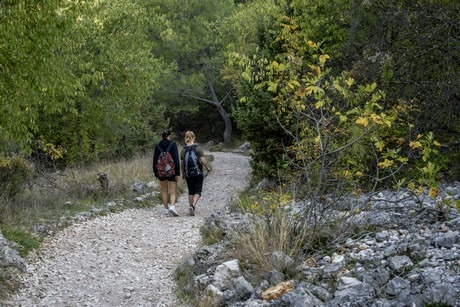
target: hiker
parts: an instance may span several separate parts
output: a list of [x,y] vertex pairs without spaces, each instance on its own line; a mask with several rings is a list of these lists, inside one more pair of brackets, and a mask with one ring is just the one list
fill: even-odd
[[206,159],[205,159],[203,150],[195,143],[195,134],[191,131],[187,131],[184,138],[186,146],[181,151],[181,156],[182,178],[186,180],[188,189],[189,209],[189,214],[194,217],[197,203],[201,196],[204,177],[203,171],[203,167],[207,170],[208,174],[212,170]]
[[[177,182],[180,177],[180,164],[177,144],[171,140],[171,131],[167,129],[162,132],[162,139],[155,147],[153,158],[153,171],[156,178],[160,180],[161,194],[164,207],[163,211],[166,216],[170,215],[178,216],[176,207],[177,197]],[[170,202],[168,202],[168,195],[169,193]]]

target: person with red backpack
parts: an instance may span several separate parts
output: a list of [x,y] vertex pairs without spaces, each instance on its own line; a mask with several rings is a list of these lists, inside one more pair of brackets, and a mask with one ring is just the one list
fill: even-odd
[[[181,172],[179,156],[177,144],[171,140],[171,130],[164,130],[162,133],[162,140],[156,144],[153,156],[153,171],[154,175],[160,182],[162,200],[164,207],[164,214],[168,215],[179,216],[176,209],[177,195],[177,182],[181,175]],[[168,195],[170,201],[168,201]]]

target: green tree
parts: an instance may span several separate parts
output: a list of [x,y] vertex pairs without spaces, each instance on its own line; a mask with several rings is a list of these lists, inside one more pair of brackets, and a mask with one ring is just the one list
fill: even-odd
[[222,26],[224,22],[234,8],[234,1],[227,0],[213,1],[194,0],[192,1],[152,1],[148,4],[152,14],[160,14],[161,24],[157,23],[155,27],[150,29],[150,34],[155,43],[153,50],[155,56],[164,59],[177,67],[177,76],[169,86],[173,89],[167,97],[170,115],[178,127],[185,120],[185,126],[198,128],[204,124],[193,114],[198,114],[202,117],[209,117],[200,111],[207,108],[202,103],[216,109],[219,116],[215,118],[211,126],[215,126],[219,122],[223,122],[222,135],[223,141],[227,143],[231,140],[233,127],[228,111],[232,101],[231,86],[219,76],[224,63],[223,47],[228,43],[228,37]]
[[[261,171],[263,176],[269,176],[301,184],[310,195],[316,199],[328,191],[335,190],[383,187],[387,185],[400,184],[406,177],[428,183],[427,176],[436,179],[439,164],[427,160],[436,159],[436,150],[431,147],[438,145],[431,136],[424,144],[410,142],[411,120],[410,114],[413,110],[405,99],[389,101],[386,93],[378,89],[376,83],[359,85],[349,72],[338,73],[336,66],[329,67],[330,57],[325,51],[335,52],[346,35],[339,35],[334,38],[328,37],[326,47],[311,40],[312,29],[302,15],[298,16],[289,9],[273,17],[273,24],[269,26],[271,36],[264,36],[266,44],[252,55],[232,53],[229,63],[239,63],[241,79],[237,77],[239,73],[232,72],[240,94],[247,94],[240,99],[235,115],[241,129],[256,141],[255,163],[268,163],[267,167],[261,167],[256,171]],[[423,159],[422,166],[416,157],[420,155],[422,146],[434,155]],[[260,100],[261,93],[270,93],[271,99]],[[273,155],[275,159],[265,159],[264,153]],[[257,144],[277,144],[264,147]],[[280,129],[273,129],[276,122]],[[260,135],[267,139],[262,141]]]
[[[158,125],[165,125],[161,120],[164,107],[151,100],[152,90],[159,85],[160,75],[166,75],[172,70],[151,55],[151,42],[146,31],[151,21],[140,3],[129,1],[72,2],[68,3],[52,2],[30,4],[27,0],[9,5],[7,10],[2,10],[3,16],[1,24],[5,48],[1,50],[2,69],[6,72],[0,81],[0,107],[3,111],[0,119],[4,149],[9,151],[20,149],[29,151],[36,146],[38,140],[61,147],[65,153],[64,157],[69,162],[86,161],[119,154],[125,154],[147,146],[153,130],[159,130]],[[148,113],[154,118],[147,118]]]
[[281,11],[275,1],[250,1],[239,6],[232,16],[226,22],[226,27],[233,36],[230,44],[226,48],[227,61],[223,74],[224,78],[230,81],[235,91],[235,95],[239,98],[232,111],[232,115],[235,120],[237,127],[241,132],[243,137],[251,142],[252,152],[251,166],[254,171],[254,178],[268,177],[277,179],[277,159],[284,152],[283,141],[287,136],[276,121],[275,115],[276,105],[272,99],[272,95],[263,89],[254,90],[255,80],[251,79],[249,75],[252,68],[256,69],[258,65],[254,63],[253,67],[242,67],[241,64],[250,62],[256,56],[269,56],[272,52],[271,46],[274,40],[272,32],[274,22]]
[[[289,137],[279,124],[275,115],[276,105],[264,88],[253,89],[260,80],[249,77],[251,73],[261,70],[283,50],[284,46],[276,37],[280,31],[278,24],[281,17],[286,16],[296,19],[297,25],[303,36],[302,45],[309,40],[317,40],[323,42],[321,46],[328,54],[340,56],[340,48],[346,38],[346,10],[350,1],[337,0],[335,1],[249,1],[245,5],[241,5],[227,26],[234,32],[233,44],[228,45],[227,52],[227,66],[225,70],[225,75],[233,84],[240,99],[232,114],[236,120],[237,127],[242,131],[243,135],[251,141],[254,152],[252,162],[256,176],[278,178],[278,164],[286,149]],[[336,66],[342,65],[338,60]],[[238,66],[243,63],[242,67]]]
[[55,56],[63,42],[62,31],[66,33],[72,25],[72,20],[67,16],[61,15],[63,9],[60,5],[61,1],[46,1],[46,2],[16,1],[2,1],[0,12],[0,119],[0,136],[2,152],[29,150],[33,139],[33,134],[37,129],[39,110],[44,110],[47,114],[60,112],[66,108],[68,101],[57,98],[75,90],[67,66]]
[[460,1],[428,1],[424,0],[412,1],[403,0],[387,1],[379,0],[377,1],[355,1],[350,13],[352,21],[349,41],[344,47],[344,57],[348,59],[355,78],[365,81],[374,80],[378,82],[393,100],[400,98],[405,99],[421,112],[414,113],[415,125],[414,134],[430,131],[441,137],[446,146],[458,142],[460,129],[459,125],[460,111],[460,67],[459,63],[460,53],[458,46],[460,45]]

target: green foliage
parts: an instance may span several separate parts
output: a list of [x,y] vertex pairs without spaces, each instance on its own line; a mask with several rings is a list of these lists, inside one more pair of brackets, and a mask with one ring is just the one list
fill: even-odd
[[47,112],[58,112],[65,107],[65,99],[55,99],[62,96],[65,91],[72,91],[73,86],[67,75],[63,72],[67,71],[61,60],[52,61],[54,51],[58,49],[61,43],[59,31],[65,31],[71,22],[67,19],[56,15],[61,1],[56,0],[33,2],[22,0],[3,2],[0,12],[0,43],[1,47],[0,52],[0,138],[2,150],[19,150],[26,149],[36,127],[40,110]]
[[223,239],[224,235],[224,233],[222,229],[217,227],[204,227],[200,228],[200,234],[202,238],[202,243],[205,245],[211,245],[215,243],[219,242]]
[[[434,131],[444,144],[458,143],[460,110],[458,99],[460,95],[460,71],[458,61],[460,54],[457,47],[460,43],[459,27],[460,2],[451,0],[445,1],[407,1],[403,0],[395,1],[376,0],[378,1],[356,1],[350,13],[353,21],[348,42],[344,47],[344,57],[349,60],[349,67],[353,72],[354,77],[360,82],[377,81],[392,102],[400,98],[409,101],[419,112],[413,116],[415,126],[413,130],[414,136],[429,131]],[[454,154],[454,150],[447,150],[445,154]]]
[[[131,1],[67,2],[56,1],[34,2],[20,1],[6,4],[6,9],[1,11],[2,46],[0,54],[2,72],[0,79],[0,123],[2,151],[20,151],[29,152],[39,148],[34,148],[38,137],[42,137],[49,143],[63,148],[64,160],[70,163],[95,160],[116,153],[126,153],[126,148],[116,148],[123,139],[130,148],[130,138],[135,131],[142,129],[146,140],[152,130],[160,130],[166,122],[161,119],[152,126],[147,115],[160,114],[165,108],[155,106],[150,100],[151,90],[159,85],[155,79],[160,80],[159,75],[168,75],[170,68],[151,56],[151,44],[146,29],[151,20],[140,3]],[[132,151],[138,150],[138,142]]]
[[[328,191],[340,189],[351,190],[370,189],[408,182],[403,178],[410,178],[425,186],[435,187],[440,178],[440,173],[445,163],[438,153],[439,143],[430,132],[426,134],[426,141],[419,149],[412,146],[419,127],[414,126],[424,111],[420,110],[418,101],[407,95],[400,99],[388,86],[394,77],[394,68],[391,61],[386,61],[380,70],[382,86],[373,81],[378,78],[356,80],[352,76],[357,74],[356,70],[340,72],[340,67],[354,67],[345,63],[342,51],[349,52],[346,42],[350,34],[347,27],[351,22],[349,11],[356,9],[350,1],[321,2],[293,1],[278,7],[284,10],[272,15],[272,21],[261,30],[270,33],[270,40],[260,41],[259,47],[228,54],[228,76],[234,81],[240,100],[233,114],[239,127],[248,139],[253,139],[253,163],[255,175],[299,182],[304,189],[317,197]],[[389,89],[391,96],[381,89]]]
[[262,178],[266,177],[273,178],[277,178],[277,164],[278,158],[284,151],[283,144],[283,140],[286,136],[277,122],[274,115],[275,105],[269,94],[261,90],[251,94],[249,90],[250,83],[247,83],[240,89],[239,94],[246,96],[240,100],[234,109],[232,114],[236,121],[238,129],[242,131],[244,137],[250,141],[252,150],[251,156],[252,158],[250,162],[256,178]]
[[233,1],[229,0],[212,1],[208,0],[195,0],[186,2],[168,1],[150,1],[149,8],[152,15],[159,16],[156,23],[149,30],[154,45],[153,54],[175,67],[174,76],[167,88],[160,91],[165,94],[159,97],[160,101],[168,104],[167,116],[171,118],[174,130],[178,132],[193,130],[199,135],[205,135],[210,139],[215,139],[222,142],[222,130],[225,142],[229,142],[231,137],[232,125],[227,113],[232,103],[231,88],[226,80],[220,79],[219,74],[224,62],[223,48],[229,43],[229,34],[224,25],[226,20],[235,7]]
[[[303,41],[299,38],[297,43],[303,44],[307,41],[320,36],[323,41],[325,30],[328,34],[322,48],[333,54],[340,54],[338,48],[346,37],[343,23],[345,19],[343,15],[349,1],[297,1],[276,3],[271,1],[251,1],[234,18],[235,40],[238,44],[230,45],[227,54],[227,66],[224,72],[226,77],[230,79],[236,89],[239,100],[232,113],[238,127],[242,132],[244,137],[251,141],[253,150],[251,163],[254,171],[254,176],[260,178],[267,177],[275,179],[279,178],[278,170],[285,164],[280,160],[289,145],[289,137],[285,130],[279,125],[275,112],[277,108],[276,103],[272,100],[272,96],[267,89],[273,89],[274,84],[270,84],[268,88],[254,86],[260,82],[258,72],[263,71],[265,66],[269,64],[278,52],[282,52],[284,45],[278,38],[286,34],[286,41],[290,34],[279,27],[279,21],[284,20],[287,25],[291,19]],[[252,26],[244,26],[250,21]],[[341,21],[333,24],[332,20]],[[289,27],[284,28],[287,32]]]
[[226,67],[223,75],[232,82],[239,100],[233,109],[232,114],[238,128],[242,133],[242,137],[250,141],[252,149],[251,158],[251,165],[254,177],[260,179],[265,177],[277,178],[277,158],[283,153],[283,141],[285,134],[277,123],[274,114],[276,106],[272,99],[270,94],[262,90],[254,90],[255,83],[248,74],[250,69],[242,66],[251,61],[253,53],[262,54],[269,52],[269,46],[273,40],[271,33],[271,27],[274,17],[279,14],[280,10],[272,1],[251,1],[232,17],[232,23],[227,25],[233,29],[236,43],[228,46]]
[[244,195],[238,199],[237,204],[238,208],[242,210],[245,213],[250,213],[255,215],[268,217],[270,216],[292,202],[293,200],[292,196],[288,194],[284,193],[280,193],[275,191],[268,192],[260,190],[257,195],[252,196],[248,195]]
[[23,257],[27,255],[30,251],[39,247],[41,240],[35,237],[28,232],[16,227],[1,225],[1,233],[8,241],[18,243],[22,248],[18,251],[20,256]]
[[342,55],[344,43],[348,40],[349,33],[350,17],[348,13],[352,5],[353,0],[294,0],[290,5],[292,8],[292,14],[288,11],[286,15],[296,19],[299,26],[305,38],[314,42],[321,42],[321,47],[323,52],[331,56],[331,60],[330,67],[339,72],[346,64],[342,62]]
[[176,283],[177,287],[177,295],[191,306],[198,306],[199,296],[198,298],[197,292],[190,288],[190,286],[193,282],[194,273],[193,268],[188,262],[182,262],[177,268],[174,273],[174,279]]
[[433,132],[429,132],[424,135],[418,135],[416,140],[409,144],[411,148],[416,151],[415,156],[415,165],[419,170],[421,172],[422,176],[417,177],[422,185],[433,187],[437,185],[440,180],[440,173],[443,163],[442,158],[439,153],[439,149],[441,145],[434,137]]
[[23,158],[18,156],[8,157],[0,158],[0,190],[2,191],[0,195],[0,199],[4,198],[9,199],[13,197],[23,190],[25,184],[29,182],[32,178],[33,174],[33,169],[31,165]]

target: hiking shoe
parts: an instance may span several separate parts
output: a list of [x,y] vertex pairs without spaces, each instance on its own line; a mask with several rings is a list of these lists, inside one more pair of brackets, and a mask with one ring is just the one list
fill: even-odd
[[169,209],[165,208],[163,208],[162,213],[162,215],[166,217],[170,217],[171,213],[170,215]]
[[189,212],[190,216],[195,216],[195,208],[192,204],[189,208]]
[[180,216],[179,215],[176,210],[175,206],[174,205],[170,207],[169,206],[169,211],[172,215],[178,217],[176,216]]

